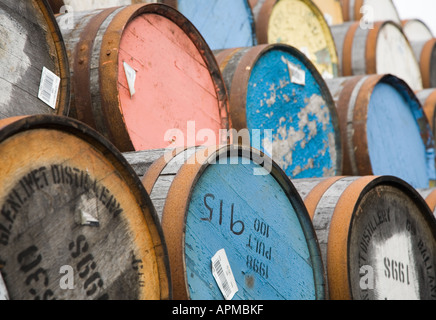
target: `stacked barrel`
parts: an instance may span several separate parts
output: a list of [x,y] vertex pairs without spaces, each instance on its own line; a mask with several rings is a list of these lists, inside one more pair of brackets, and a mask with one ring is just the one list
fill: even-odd
[[132,1],[36,0],[21,2],[0,0],[2,43],[1,67],[0,134],[0,299],[259,300],[436,299],[436,201],[435,118],[436,96],[433,81],[433,34],[421,20],[402,21],[391,0],[186,0]]

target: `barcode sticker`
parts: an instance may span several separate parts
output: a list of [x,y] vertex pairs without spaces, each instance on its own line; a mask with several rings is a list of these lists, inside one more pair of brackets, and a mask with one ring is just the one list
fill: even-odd
[[56,109],[56,104],[59,90],[60,82],[60,77],[59,77],[48,69],[44,67],[42,73],[40,85],[39,90],[38,98],[51,107],[51,108]]
[[297,84],[305,86],[306,83],[305,80],[306,75],[304,70],[303,70],[298,66],[288,61],[287,62],[287,63],[291,80],[291,82]]
[[212,259],[212,272],[215,279],[226,301],[227,300],[232,300],[234,296],[238,291],[238,288],[232,271],[226,253],[224,249],[222,249],[216,253],[216,254]]
[[136,70],[131,67],[130,65],[125,62],[124,63],[124,67],[127,80],[131,97],[136,93],[135,87],[136,77]]
[[7,300],[9,300],[9,298],[5,283],[4,283],[1,273],[0,275],[0,301]]

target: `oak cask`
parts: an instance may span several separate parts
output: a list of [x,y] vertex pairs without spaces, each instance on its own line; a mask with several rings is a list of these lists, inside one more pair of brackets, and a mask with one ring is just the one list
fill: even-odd
[[[128,6],[75,13],[73,27],[62,29],[68,51],[71,66],[74,96],[72,104],[74,112],[72,116],[94,128],[114,144],[122,152],[192,145],[196,145],[201,142],[197,135],[200,130],[211,130],[217,138],[209,144],[218,144],[219,129],[228,129],[228,104],[226,90],[218,67],[212,52],[198,31],[183,15],[173,8],[162,4],[138,4]],[[178,129],[179,135],[170,134],[172,129]],[[191,130],[189,122],[194,123],[195,128]],[[194,131],[189,139],[189,131]]]
[[273,44],[253,47],[232,49],[214,52],[224,78],[230,101],[230,115],[232,127],[239,131],[248,129],[249,136],[251,146],[264,152],[274,159],[290,178],[310,178],[342,175],[342,144],[336,107],[327,85],[315,67],[303,53],[293,47],[283,44]]
[[[161,219],[169,252],[174,294],[175,300],[221,300],[225,298],[236,300],[305,300],[324,299],[325,291],[322,264],[318,245],[310,219],[300,197],[283,171],[268,157],[254,149],[240,146],[216,146],[208,148],[192,148],[170,151],[154,162],[146,171],[143,181]],[[235,290],[230,290],[232,281],[225,279],[222,291],[211,270],[212,260],[215,255],[227,257],[235,282]],[[143,162],[142,168],[148,167],[147,162],[162,154],[162,150],[124,154],[130,163],[134,163],[139,176],[143,172],[139,163]]]
[[67,117],[42,115],[20,118],[11,118],[0,121],[0,153],[2,161],[0,172],[1,185],[0,192],[0,268],[11,300],[94,300],[99,299],[122,300],[151,300],[170,299],[172,295],[170,283],[168,256],[162,230],[153,205],[140,180],[119,151],[98,133],[82,123]]
[[436,179],[436,168],[433,132],[420,102],[416,95],[404,81],[392,75],[369,75],[339,78],[332,80],[327,80],[327,84],[336,102],[344,147],[344,175],[362,176],[371,175],[392,175],[402,179],[416,188],[428,188]]
[[400,179],[390,176],[368,177],[340,177],[320,179],[293,180],[294,185],[302,197],[311,216],[319,241],[326,270],[330,299],[335,300],[436,300],[436,284],[435,280],[436,270],[436,221],[424,200],[415,189]]

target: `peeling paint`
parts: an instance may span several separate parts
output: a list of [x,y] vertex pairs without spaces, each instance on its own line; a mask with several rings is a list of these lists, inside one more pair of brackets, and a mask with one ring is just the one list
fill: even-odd
[[[322,93],[321,86],[305,65],[297,58],[288,53],[281,50],[272,50],[261,57],[253,68],[248,86],[247,97],[247,124],[249,129],[268,129],[273,131],[271,136],[264,134],[261,137],[263,151],[272,150],[272,157],[285,172],[292,178],[311,178],[333,176],[337,173],[336,163],[338,158],[335,136],[335,127],[331,113],[332,109],[328,106]],[[291,83],[288,67],[288,61],[306,73],[306,85]]]
[[322,14],[316,12],[313,8],[314,4],[310,4],[306,1],[298,0],[282,0],[277,2],[272,10],[268,27],[268,43],[285,43],[299,49],[302,52],[312,61],[321,74],[326,73],[335,76],[339,75],[338,57],[335,44],[328,25]]

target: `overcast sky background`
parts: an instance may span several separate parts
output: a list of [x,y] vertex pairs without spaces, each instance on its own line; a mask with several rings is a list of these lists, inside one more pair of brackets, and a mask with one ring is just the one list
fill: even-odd
[[434,35],[436,36],[436,0],[393,0],[402,20],[405,19],[418,18],[425,22],[432,30]]

